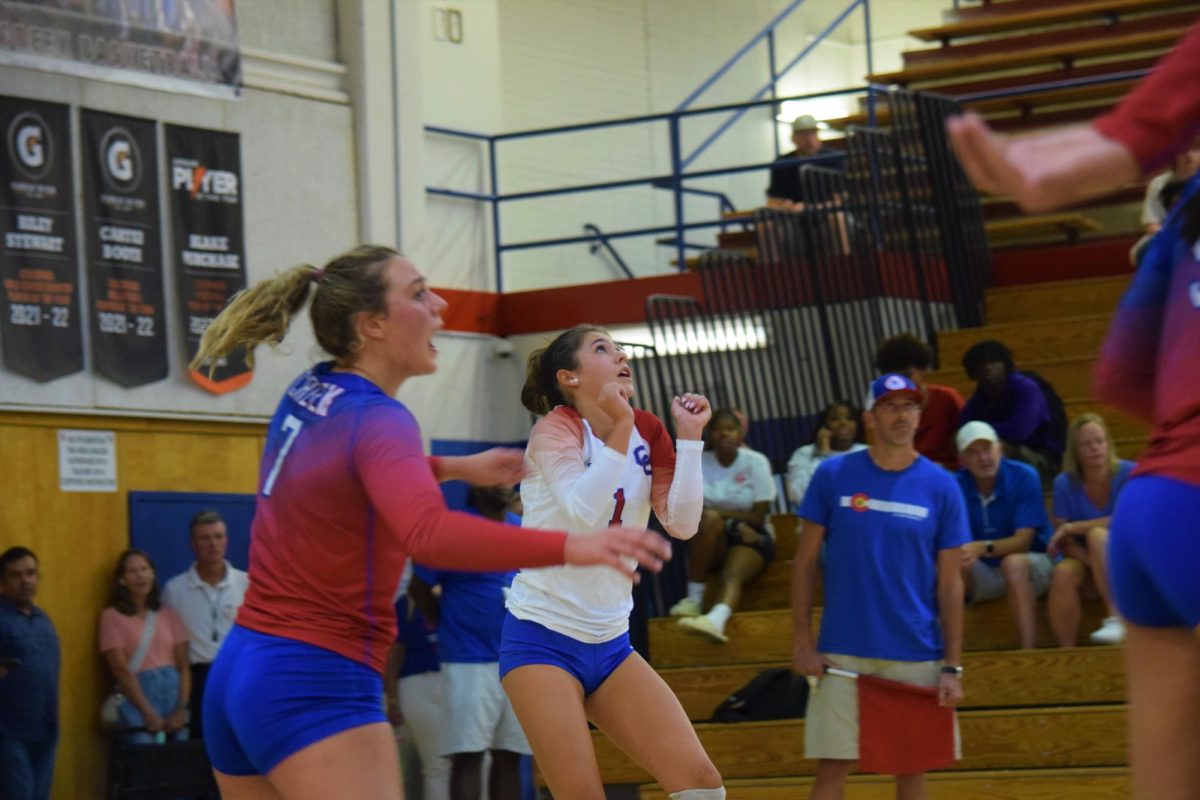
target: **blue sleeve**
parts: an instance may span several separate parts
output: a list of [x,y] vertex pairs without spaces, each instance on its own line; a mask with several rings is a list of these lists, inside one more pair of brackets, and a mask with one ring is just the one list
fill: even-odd
[[1018,529],[1028,527],[1036,529],[1049,525],[1040,481],[1036,472],[1032,469],[1020,471],[1021,478],[1018,494],[1017,508],[1014,517],[1014,526]]
[[815,472],[806,492],[798,513],[801,518],[828,528],[835,503],[832,482],[832,473],[840,459],[830,459],[821,464]]
[[1053,496],[1052,507],[1054,516],[1060,518],[1071,521],[1073,504],[1068,475],[1064,472],[1056,476],[1053,486]]
[[967,517],[961,490],[957,482],[947,476],[944,486],[936,540],[938,550],[959,547],[971,541],[970,526]]

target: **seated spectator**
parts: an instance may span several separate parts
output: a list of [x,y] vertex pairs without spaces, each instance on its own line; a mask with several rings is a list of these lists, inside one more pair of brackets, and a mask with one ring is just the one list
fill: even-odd
[[928,383],[925,377],[933,365],[933,352],[927,344],[911,333],[904,333],[882,341],[876,352],[874,365],[879,374],[894,373],[903,374],[915,383],[924,395],[920,419],[914,444],[919,453],[949,469],[958,468],[958,454],[955,444],[955,432],[960,428],[959,419],[965,402],[957,390],[951,387]]
[[1200,136],[1193,143],[1191,148],[1176,156],[1171,168],[1151,179],[1148,184],[1145,192],[1141,219],[1144,235],[1131,247],[1130,260],[1132,265],[1137,266],[1150,241],[1159,230],[1175,203],[1180,197],[1187,181],[1200,167]]
[[[767,192],[767,207],[785,210],[799,211],[812,204],[841,202],[839,198],[833,194],[815,195],[807,192],[801,179],[799,166],[772,167],[770,183]],[[845,170],[845,154],[840,151],[823,146],[818,135],[818,121],[810,115],[801,115],[792,122],[792,141],[796,150],[780,155],[776,161],[810,157],[814,165],[839,170]]]
[[399,634],[387,662],[384,682],[389,721],[397,728],[405,786],[405,800],[444,800],[448,797],[451,761],[440,754],[442,726],[445,718],[442,679],[439,669],[436,627],[425,618],[404,593],[395,604]]
[[[505,614],[505,595],[517,572],[465,572],[431,569],[417,565],[408,591],[425,617],[437,627],[445,710],[439,753],[451,759],[450,800],[478,800],[483,797],[483,763],[485,753],[491,755],[491,769],[486,781],[491,797],[513,798],[521,796],[520,756],[531,754],[531,749],[501,683],[499,672],[499,650]],[[474,487],[468,492],[468,510],[487,518],[519,526],[520,519],[508,511],[514,498],[510,487],[499,486],[486,488]],[[440,598],[431,591],[440,585]]]
[[955,476],[963,493],[973,540],[962,547],[965,594],[968,604],[993,600],[1007,594],[1022,649],[1034,648],[1036,640],[1036,599],[1047,592],[1053,566],[1045,551],[1050,535],[1040,479],[1035,469],[1026,464],[1004,458],[997,434],[987,422],[968,422],[958,433],[956,442],[962,467]]
[[844,400],[835,400],[824,409],[821,416],[822,424],[816,433],[813,443],[798,448],[790,458],[787,467],[786,485],[792,510],[797,513],[812,477],[816,470],[825,460],[843,454],[866,449],[867,445],[859,441],[861,412],[849,402]]
[[125,735],[127,742],[148,744],[165,737],[178,742],[188,738],[188,713],[190,694],[190,672],[188,656],[188,632],[176,611],[162,605],[154,567],[148,555],[136,548],[123,552],[114,570],[111,605],[102,611],[99,626],[99,647],[118,689],[126,698],[118,710],[120,728],[145,728],[146,731]]
[[1124,625],[1115,612],[1107,579],[1107,546],[1109,521],[1118,496],[1134,467],[1134,462],[1119,459],[1103,419],[1099,415],[1088,413],[1077,417],[1069,427],[1063,471],[1054,481],[1052,514],[1055,530],[1048,546],[1051,555],[1061,554],[1065,557],[1054,567],[1048,599],[1048,611],[1052,628],[1061,647],[1075,646],[1082,613],[1081,594],[1090,582],[1103,601],[1108,613],[1101,626],[1089,636],[1097,644],[1116,644],[1124,640]]
[[[702,456],[705,506],[697,533],[688,543],[688,594],[670,609],[671,615],[681,617],[679,624],[686,629],[726,643],[725,626],[740,600],[743,586],[760,574],[774,556],[774,539],[767,523],[769,508],[777,493],[769,461],[761,454],[740,446],[743,436],[742,426],[730,409],[718,409],[712,416],[706,436],[706,449]],[[707,575],[719,569],[720,579],[718,600],[706,614],[701,613]]]
[[963,366],[969,378],[977,383],[977,388],[965,405],[959,419],[960,426],[974,420],[986,421],[994,428],[1003,443],[1005,456],[1027,463],[1036,468],[1044,483],[1049,483],[1061,463],[1063,446],[1059,425],[1049,399],[1037,379],[1014,369],[1011,350],[996,340],[986,340],[971,346],[963,356]]

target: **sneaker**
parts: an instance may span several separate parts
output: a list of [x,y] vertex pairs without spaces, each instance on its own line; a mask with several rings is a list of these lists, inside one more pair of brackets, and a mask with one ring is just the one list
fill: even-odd
[[1122,620],[1119,617],[1113,616],[1104,619],[1100,628],[1090,634],[1090,640],[1095,644],[1113,645],[1123,643],[1125,636],[1125,628]]
[[680,619],[678,623],[680,627],[688,631],[706,636],[714,641],[721,643],[726,643],[728,638],[707,616],[699,615],[701,616],[685,617]]
[[675,617],[692,617],[699,616],[702,612],[700,605],[694,599],[685,596],[670,608],[669,615]]

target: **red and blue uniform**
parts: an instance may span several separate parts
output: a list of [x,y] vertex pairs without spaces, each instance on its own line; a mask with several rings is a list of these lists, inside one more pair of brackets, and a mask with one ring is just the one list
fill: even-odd
[[326,362],[301,375],[288,389],[272,419],[263,458],[250,553],[250,586],[235,627],[213,667],[205,698],[206,741],[215,768],[230,775],[265,774],[283,759],[303,747],[351,727],[385,721],[379,701],[387,652],[397,636],[394,603],[405,560],[410,556],[434,568],[486,571],[562,564],[566,534],[516,528],[446,508],[435,474],[439,462],[424,455],[417,421],[405,407],[362,376],[333,370]]
[[[1200,176],[1192,179],[1172,214],[1151,243],[1126,296],[1122,300],[1102,351],[1095,375],[1097,395],[1106,402],[1153,424],[1149,443],[1120,498],[1111,521],[1110,568],[1114,597],[1122,614],[1133,623],[1147,626],[1195,628],[1200,625],[1200,583],[1194,579],[1200,567],[1200,527],[1194,510],[1200,506],[1200,370],[1196,369],[1197,345],[1200,341],[1200,252],[1193,232],[1185,237],[1187,219],[1200,214]],[[1146,80],[1109,115],[1096,121],[1096,130],[1127,147],[1147,173],[1164,163],[1200,130],[1200,84],[1194,79],[1200,69],[1200,26],[1198,22]]]

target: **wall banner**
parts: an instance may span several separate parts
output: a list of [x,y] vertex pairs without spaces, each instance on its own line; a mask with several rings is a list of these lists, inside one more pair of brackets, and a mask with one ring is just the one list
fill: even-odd
[[[200,338],[211,321],[226,305],[230,297],[246,286],[241,188],[240,144],[237,134],[165,125],[176,281],[186,344],[186,357],[189,363],[197,351]],[[190,372],[192,378],[204,388],[216,394],[223,394],[245,386],[253,378],[243,353],[239,351],[221,360],[210,378],[208,370]]]
[[83,167],[86,267],[88,273],[93,363],[96,372],[122,386],[135,387],[165,378],[168,373],[157,166],[156,125],[151,121],[86,110],[82,112]]
[[5,139],[0,158],[0,335],[4,365],[10,370],[42,383],[80,371],[84,363],[79,307],[78,277],[69,110],[66,106],[0,96],[0,127]]
[[62,72],[87,78],[116,81],[167,91],[179,91],[229,98],[236,97],[241,84],[240,55],[237,42],[234,0],[172,0],[168,2],[137,2],[106,0],[78,0],[51,2],[44,0],[0,0],[0,64]]

